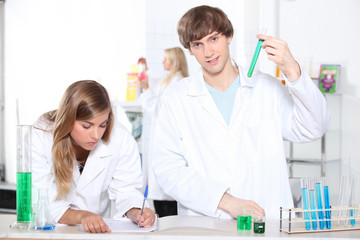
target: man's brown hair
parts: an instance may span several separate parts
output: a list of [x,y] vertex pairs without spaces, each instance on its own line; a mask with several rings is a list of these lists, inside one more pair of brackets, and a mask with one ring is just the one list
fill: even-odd
[[179,21],[177,28],[178,33],[180,42],[186,49],[190,49],[190,44],[192,41],[199,40],[209,34],[213,32],[217,32],[222,34],[227,37],[233,37],[233,28],[232,24],[225,13],[221,9],[204,5],[202,6],[195,7],[187,11]]

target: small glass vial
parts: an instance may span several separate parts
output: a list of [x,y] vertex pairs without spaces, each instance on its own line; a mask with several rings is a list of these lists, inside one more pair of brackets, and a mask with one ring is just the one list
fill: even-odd
[[254,232],[255,233],[260,234],[265,233],[265,217],[261,216],[254,216],[253,218],[254,224],[253,228]]

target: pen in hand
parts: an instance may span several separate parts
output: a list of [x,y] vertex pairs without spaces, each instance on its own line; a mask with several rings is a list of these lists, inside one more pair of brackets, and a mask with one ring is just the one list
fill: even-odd
[[[145,201],[146,201],[148,193],[148,185],[147,185],[145,190],[143,203],[142,206],[140,215],[142,216],[143,214]],[[138,222],[138,226],[140,226],[140,222]]]

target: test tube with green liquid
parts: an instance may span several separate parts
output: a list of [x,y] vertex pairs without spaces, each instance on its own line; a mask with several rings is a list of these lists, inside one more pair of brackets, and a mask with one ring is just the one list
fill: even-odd
[[32,185],[31,176],[31,125],[18,125],[17,128],[17,178],[16,201],[17,224],[13,225],[19,228],[27,228],[30,223],[31,219],[32,204],[31,197],[31,189]]
[[[260,39],[259,39],[256,47],[255,52],[253,56],[251,64],[249,69],[248,72],[247,76],[250,77],[252,77],[253,72],[258,58],[260,53],[261,47],[262,44],[264,40]],[[267,29],[263,28],[265,29],[262,29],[261,34],[266,34],[267,30]]]

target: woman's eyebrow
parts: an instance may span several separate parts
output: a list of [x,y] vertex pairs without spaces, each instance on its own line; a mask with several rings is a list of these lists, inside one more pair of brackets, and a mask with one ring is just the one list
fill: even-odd
[[[84,120],[81,122],[87,123],[91,125],[94,125],[94,123],[89,121]],[[106,120],[99,124],[101,125],[109,121],[107,118]]]

